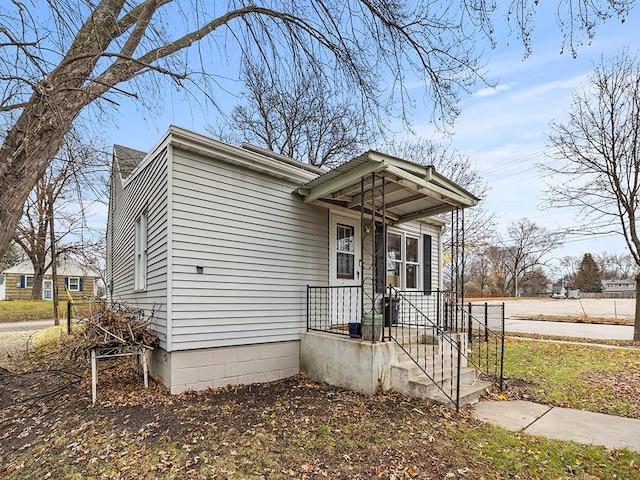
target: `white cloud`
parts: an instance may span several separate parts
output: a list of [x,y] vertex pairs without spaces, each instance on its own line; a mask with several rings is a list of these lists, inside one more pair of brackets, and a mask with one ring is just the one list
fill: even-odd
[[490,87],[484,88],[472,94],[472,97],[479,97],[479,98],[492,96],[504,91],[510,90],[512,86],[518,84],[514,83],[506,85],[508,84],[499,85],[495,87]]

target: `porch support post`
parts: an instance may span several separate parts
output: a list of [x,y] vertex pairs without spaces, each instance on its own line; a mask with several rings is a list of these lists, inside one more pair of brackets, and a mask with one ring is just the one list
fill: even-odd
[[376,318],[376,282],[377,278],[376,251],[375,219],[376,217],[376,175],[374,171],[371,175],[371,231],[371,235],[372,275],[371,289],[372,295],[371,294],[372,308],[372,343],[376,342],[375,326]]
[[391,296],[391,288],[388,292],[389,297],[388,318],[385,318],[385,298],[387,294],[387,255],[386,214],[386,178],[383,174],[381,186],[382,190],[382,260],[383,267],[382,270],[382,279],[381,283],[383,290],[382,300],[383,310],[383,332],[384,330],[384,323],[387,319],[389,324],[388,331],[388,340],[391,341],[391,329],[393,310]]
[[460,251],[461,259],[461,286],[462,294],[461,304],[464,305],[465,295],[465,212],[462,208],[461,217],[461,223],[459,227],[461,230],[460,236],[461,238],[461,253]]
[[361,195],[360,210],[360,233],[361,237],[360,242],[360,246],[361,250],[360,255],[360,281],[361,285],[360,290],[360,317],[362,323],[364,319],[364,289],[365,285],[364,258],[365,250],[364,245],[364,241],[366,234],[366,229],[364,213],[364,198],[365,194],[364,190],[365,181],[364,176],[361,179],[361,186],[360,191]]

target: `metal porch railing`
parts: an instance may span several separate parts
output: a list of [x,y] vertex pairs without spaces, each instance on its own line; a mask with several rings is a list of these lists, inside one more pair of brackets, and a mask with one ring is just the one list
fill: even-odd
[[307,285],[307,331],[319,331],[349,336],[349,324],[361,324],[362,315],[361,306],[362,290],[361,286],[311,286]]
[[[459,304],[452,292],[440,291],[401,291],[393,287],[389,287],[384,298],[384,304],[377,309],[384,312],[383,320],[374,319],[374,331],[384,326],[382,335],[373,335],[372,340],[393,340],[454,405],[459,406],[460,378],[460,368],[471,365],[484,377],[503,390],[504,330],[504,304]],[[357,337],[360,332],[354,328],[362,323],[362,286],[327,287],[307,286],[307,330],[319,331],[348,336]]]

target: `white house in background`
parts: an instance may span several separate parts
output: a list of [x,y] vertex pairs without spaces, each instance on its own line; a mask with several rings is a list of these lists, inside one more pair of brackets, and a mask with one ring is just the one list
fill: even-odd
[[[66,298],[67,290],[74,299],[87,298],[94,298],[97,294],[97,286],[101,277],[100,273],[91,267],[82,264],[68,256],[61,256],[58,261],[57,270],[59,298]],[[31,299],[34,277],[34,270],[32,262],[28,259],[3,271],[4,279],[4,289],[0,289],[5,294],[0,298],[4,300],[20,300]],[[42,283],[42,300],[53,300],[53,281],[51,268],[48,268],[43,276]]]
[[633,279],[609,279],[607,280],[602,280],[602,293],[636,293],[636,281]]
[[[376,218],[376,245],[383,245],[380,226],[387,223],[387,282],[402,289],[429,292],[441,288],[441,235],[446,223],[435,214],[475,205],[479,200],[431,168],[370,151],[328,172],[250,145],[232,146],[173,125],[148,154],[120,146],[113,148],[107,240],[107,300],[124,301],[153,315],[153,328],[159,333],[160,347],[153,352],[151,369],[174,393],[229,384],[267,382],[300,372],[301,338],[307,330],[309,286],[345,286],[380,291],[364,268],[385,264],[382,251],[374,263],[370,245],[361,243],[374,236],[362,218]],[[346,321],[360,321],[362,309],[372,305],[359,296],[350,313],[340,310]],[[366,190],[366,183],[382,190],[382,201],[376,205],[376,194]],[[373,302],[379,312],[380,298]],[[338,315],[334,302],[332,314]]]

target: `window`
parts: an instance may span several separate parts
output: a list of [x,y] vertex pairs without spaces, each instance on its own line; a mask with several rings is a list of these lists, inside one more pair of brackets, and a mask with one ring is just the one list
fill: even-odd
[[336,226],[337,241],[336,270],[337,279],[354,279],[355,269],[355,230],[353,226],[338,223]]
[[33,285],[34,277],[29,275],[25,275],[24,278],[24,288],[33,288]]
[[69,291],[73,291],[77,292],[81,290],[80,285],[80,278],[78,277],[68,277],[67,282],[67,287]]
[[405,241],[406,262],[405,263],[405,289],[418,289],[419,269],[419,239],[417,238],[406,236]]
[[138,218],[135,223],[134,242],[134,290],[146,290],[147,274],[147,236],[148,220],[147,213],[145,210]]
[[387,234],[387,284],[402,289],[416,289],[419,287],[420,270],[420,257],[419,238],[411,236],[405,233],[390,233]]

